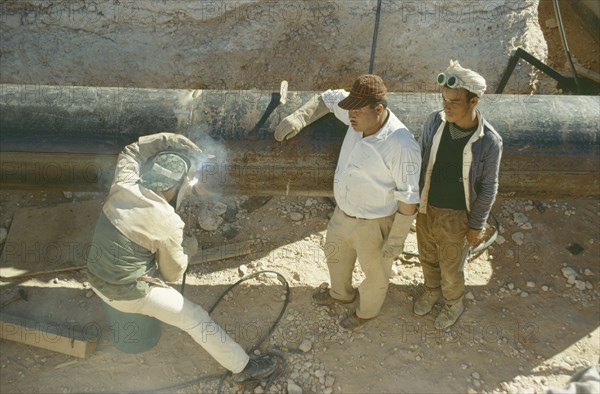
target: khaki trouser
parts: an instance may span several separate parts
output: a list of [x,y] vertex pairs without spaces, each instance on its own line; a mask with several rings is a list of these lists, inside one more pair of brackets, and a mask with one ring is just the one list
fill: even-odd
[[337,206],[328,224],[326,240],[324,248],[330,275],[331,284],[330,295],[336,299],[351,300],[354,296],[354,290],[352,286],[352,274],[357,258],[366,277],[358,288],[360,296],[359,306],[356,311],[358,317],[366,319],[372,318],[379,314],[387,293],[393,260],[384,261],[382,254],[383,244],[388,235],[394,219],[394,215],[376,219],[361,219],[348,217]]
[[438,208],[428,205],[426,214],[418,213],[417,218],[416,231],[418,244],[419,256],[424,276],[425,287],[431,289],[441,288],[443,297],[446,303],[451,305],[461,300],[464,293],[464,272],[461,263],[466,240],[466,234],[468,230],[468,219],[466,211]]
[[209,315],[202,307],[184,298],[178,291],[171,287],[157,287],[151,286],[150,290],[145,297],[132,300],[110,300],[97,290],[92,288],[101,299],[117,310],[127,313],[137,313],[153,317],[163,322],[184,330],[218,362],[224,367],[234,373],[240,373],[249,361],[249,357],[242,347],[233,340]]

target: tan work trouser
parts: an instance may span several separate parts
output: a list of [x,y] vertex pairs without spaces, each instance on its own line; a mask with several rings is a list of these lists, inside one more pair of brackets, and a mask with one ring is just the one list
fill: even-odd
[[376,219],[361,219],[348,216],[337,207],[328,223],[326,241],[324,248],[331,281],[330,295],[336,299],[345,300],[351,300],[354,296],[354,290],[352,286],[352,274],[357,258],[366,277],[358,288],[360,296],[359,308],[355,311],[359,318],[369,319],[379,314],[387,293],[393,260],[384,261],[382,253],[383,244],[387,238],[394,219],[394,215]]
[[425,287],[431,289],[441,288],[443,297],[446,303],[451,305],[462,299],[464,292],[464,272],[461,263],[466,240],[466,234],[468,230],[468,219],[466,211],[438,208],[428,205],[426,214],[418,213],[416,228],[419,255],[424,277]]

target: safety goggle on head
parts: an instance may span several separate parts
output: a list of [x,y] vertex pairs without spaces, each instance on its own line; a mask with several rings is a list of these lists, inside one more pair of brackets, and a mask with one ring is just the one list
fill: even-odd
[[442,86],[446,85],[451,88],[455,88],[464,86],[463,82],[457,76],[447,74],[443,72],[438,74],[437,79],[437,83]]

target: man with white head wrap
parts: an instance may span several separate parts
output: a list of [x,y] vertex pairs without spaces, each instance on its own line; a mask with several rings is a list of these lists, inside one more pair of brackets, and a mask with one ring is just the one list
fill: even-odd
[[417,235],[419,254],[424,276],[424,293],[415,301],[414,313],[422,317],[430,312],[441,295],[444,301],[444,307],[433,323],[437,329],[444,329],[454,325],[463,312],[464,276],[462,263],[469,247],[476,245],[480,239],[498,190],[498,176],[502,150],[502,140],[500,136],[476,108],[486,88],[485,79],[475,71],[461,67],[459,63],[451,60],[448,68],[437,76],[437,83],[442,86],[443,109],[430,114],[425,123],[423,132],[419,139],[422,157],[422,165],[420,179],[421,200],[417,220]]
[[458,61],[451,60],[448,68],[442,73],[438,74],[437,81],[439,85],[448,85],[448,87],[455,89],[463,88],[480,98],[482,97],[487,87],[485,79],[479,74],[472,70],[464,68],[460,65]]

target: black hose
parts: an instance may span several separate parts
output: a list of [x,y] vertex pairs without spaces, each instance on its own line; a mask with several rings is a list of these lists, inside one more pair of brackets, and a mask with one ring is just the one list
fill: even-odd
[[227,293],[240,284],[261,274],[266,274],[268,273],[275,274],[284,286],[286,291],[285,300],[279,314],[269,329],[256,343],[248,352],[250,353],[259,348],[262,344],[273,332],[285,312],[290,301],[289,296],[290,294],[289,285],[285,277],[276,271],[266,270],[254,273],[243,278],[228,287],[222,294],[208,311],[209,315],[213,311],[222,300]]

